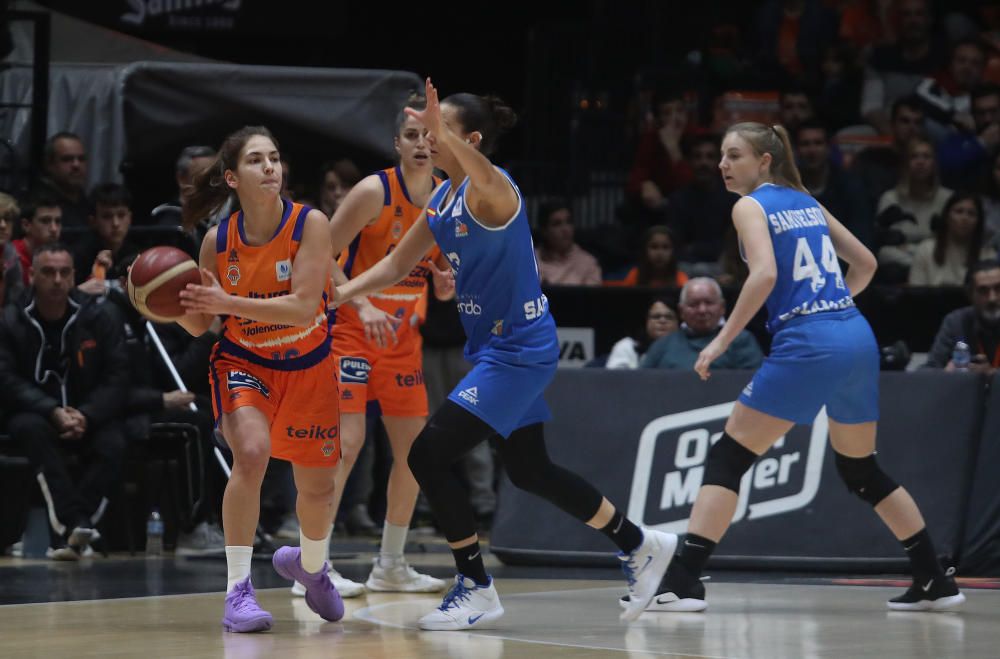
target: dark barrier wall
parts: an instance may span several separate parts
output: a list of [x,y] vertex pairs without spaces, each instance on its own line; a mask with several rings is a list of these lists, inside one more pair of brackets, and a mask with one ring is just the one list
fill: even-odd
[[973,486],[967,511],[962,558],[962,572],[986,575],[1000,575],[1000,482],[997,477],[1000,472],[1000,373],[993,378],[988,396],[981,442],[975,467]]
[[[587,369],[560,372],[546,394],[555,418],[546,427],[547,444],[554,460],[586,476],[636,522],[670,531],[683,532],[701,479],[707,448],[722,432],[733,401],[749,380],[751,372],[716,372],[707,384],[690,372],[646,371],[619,372]],[[812,427],[799,426],[760,459],[744,478],[736,521],[717,550],[715,564],[802,566],[856,569],[869,565],[884,568],[905,565],[901,548],[868,505],[848,492],[836,473],[828,443],[826,415],[822,412]],[[971,374],[917,373],[883,373],[878,451],[881,464],[912,493],[925,514],[940,553],[951,555],[958,550],[984,402],[983,380]],[[603,562],[615,552],[606,538],[534,496],[518,491],[504,478],[492,538],[492,551],[507,562]]]

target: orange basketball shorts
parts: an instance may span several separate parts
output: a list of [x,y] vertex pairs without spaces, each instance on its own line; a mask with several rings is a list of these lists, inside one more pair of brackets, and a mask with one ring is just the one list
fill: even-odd
[[411,326],[400,327],[398,332],[399,342],[381,349],[366,338],[362,326],[351,322],[337,322],[333,327],[332,351],[337,361],[337,377],[340,393],[340,409],[342,413],[365,413],[367,401],[378,401],[383,416],[424,417],[428,415],[428,402],[422,367],[422,342],[419,332]]
[[[338,465],[341,455],[339,428],[338,391],[335,373],[335,360],[332,353],[315,365],[302,370],[284,371],[267,368],[219,351],[216,346],[210,364],[210,380],[215,421],[220,424],[222,416],[245,406],[251,406],[261,411],[270,423],[271,456],[300,465],[326,467]],[[239,439],[226,437],[230,445]]]

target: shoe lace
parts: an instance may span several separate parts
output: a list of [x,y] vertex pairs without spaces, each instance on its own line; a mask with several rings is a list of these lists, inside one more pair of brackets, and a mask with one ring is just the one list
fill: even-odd
[[455,584],[445,596],[442,603],[439,608],[441,611],[445,611],[453,607],[458,608],[461,602],[469,599],[470,590],[464,585],[465,577],[459,574]]
[[237,584],[234,589],[236,596],[233,602],[233,607],[236,611],[245,612],[259,606],[255,599],[255,593],[249,582],[242,584]]

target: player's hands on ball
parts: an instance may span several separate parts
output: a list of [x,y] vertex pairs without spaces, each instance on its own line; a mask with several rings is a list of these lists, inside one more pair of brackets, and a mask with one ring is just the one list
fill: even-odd
[[380,348],[386,348],[391,340],[393,344],[399,343],[395,328],[401,321],[365,300],[360,306],[358,310],[359,317],[364,327],[367,340],[374,343]]
[[710,366],[720,355],[724,353],[727,347],[721,343],[718,339],[715,339],[704,348],[699,355],[695,364],[694,369],[703,380],[707,380],[711,377]]
[[181,305],[188,314],[202,313],[212,315],[220,314],[224,315],[230,313],[231,296],[222,288],[214,274],[207,269],[201,268],[202,285],[189,284],[179,293]]

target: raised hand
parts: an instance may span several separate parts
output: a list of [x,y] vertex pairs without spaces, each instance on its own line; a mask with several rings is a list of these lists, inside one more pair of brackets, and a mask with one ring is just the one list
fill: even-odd
[[447,130],[443,123],[441,115],[440,104],[438,93],[429,76],[425,82],[426,109],[420,110],[408,107],[404,109],[407,115],[416,119],[429,131],[434,138],[440,138],[443,130]]

